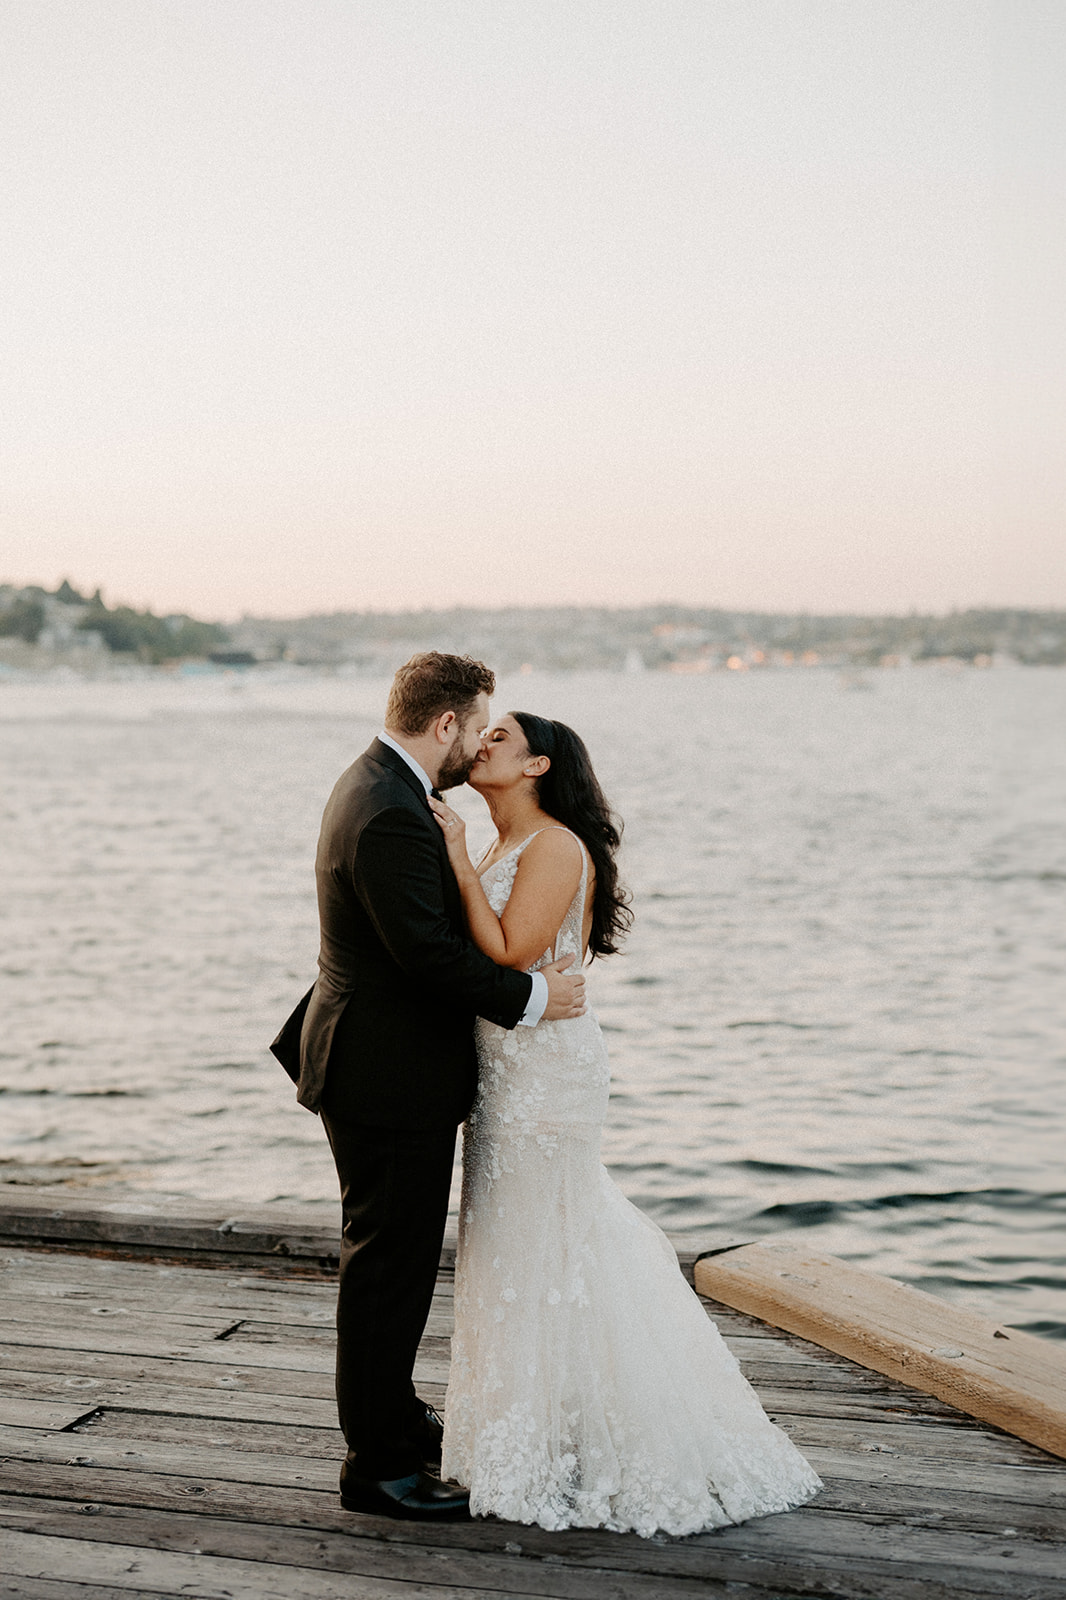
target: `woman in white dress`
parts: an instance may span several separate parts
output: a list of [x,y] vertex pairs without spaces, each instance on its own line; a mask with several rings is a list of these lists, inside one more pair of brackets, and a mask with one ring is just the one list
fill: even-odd
[[[577,1526],[684,1535],[799,1506],[816,1494],[821,1481],[785,1435],[773,1425],[680,1270],[666,1235],[625,1199],[600,1162],[600,1139],[609,1093],[609,1065],[599,1025],[590,1010],[582,1018],[507,1031],[478,1019],[479,1091],[466,1127],[451,1369],[445,1420],[442,1475],[469,1486],[471,1512],[556,1529]],[[564,724],[514,712],[489,728],[468,782],[487,800],[499,836],[476,868],[469,862],[462,819],[445,803],[432,801],[461,890],[471,938],[493,961],[527,971],[570,953],[577,960],[612,953],[630,920],[614,859],[620,838],[580,738]]]

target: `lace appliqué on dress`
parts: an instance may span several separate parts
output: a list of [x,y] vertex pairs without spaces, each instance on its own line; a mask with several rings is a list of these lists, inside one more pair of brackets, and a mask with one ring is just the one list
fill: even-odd
[[[815,1494],[821,1482],[788,1438],[771,1423],[703,1307],[685,1282],[666,1236],[625,1199],[600,1162],[600,1136],[609,1094],[609,1065],[599,1025],[591,1011],[582,1018],[509,1031],[478,1020],[479,1091],[464,1133],[464,1173],[456,1276],[455,1329],[445,1422],[442,1474],[470,1486],[472,1511],[552,1529],[581,1526],[681,1535],[795,1507]],[[588,859],[556,943],[535,965],[569,954],[580,958]],[[507,903],[526,841],[484,873],[484,891],[498,915]]]

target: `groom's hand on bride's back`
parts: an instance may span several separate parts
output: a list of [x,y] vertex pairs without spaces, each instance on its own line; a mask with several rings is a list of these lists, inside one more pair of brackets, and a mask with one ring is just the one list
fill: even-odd
[[565,970],[571,967],[575,958],[571,955],[559,959],[541,969],[548,983],[548,1001],[542,1020],[555,1021],[579,1017],[586,1012],[585,991],[585,979],[580,970],[572,972]]

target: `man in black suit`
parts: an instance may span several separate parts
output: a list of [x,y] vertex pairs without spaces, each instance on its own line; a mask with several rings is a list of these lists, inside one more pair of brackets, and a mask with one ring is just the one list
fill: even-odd
[[321,938],[318,979],[271,1047],[298,1084],[298,1102],[321,1115],[340,1179],[343,1222],[338,1308],[337,1397],[348,1454],[341,1473],[341,1499],[347,1508],[415,1519],[468,1515],[468,1495],[426,1471],[440,1463],[441,1420],[415,1394],[411,1373],[434,1290],[446,1218],[457,1126],[470,1109],[477,1082],[472,1023],[478,1014],[506,1028],[583,1014],[584,978],[564,971],[572,957],[532,975],[496,966],[466,938],[460,896],[427,795],[464,782],[478,753],[495,678],[480,662],[430,651],[416,656],[397,672],[388,700],[385,731],[340,778],[325,808],[316,862]]

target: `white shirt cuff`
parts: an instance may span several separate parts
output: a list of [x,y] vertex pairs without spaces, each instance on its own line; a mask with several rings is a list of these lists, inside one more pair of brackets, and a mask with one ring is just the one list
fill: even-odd
[[520,1018],[518,1025],[535,1026],[541,1019],[548,1003],[548,985],[544,974],[540,971],[532,973],[532,988],[525,1012]]

